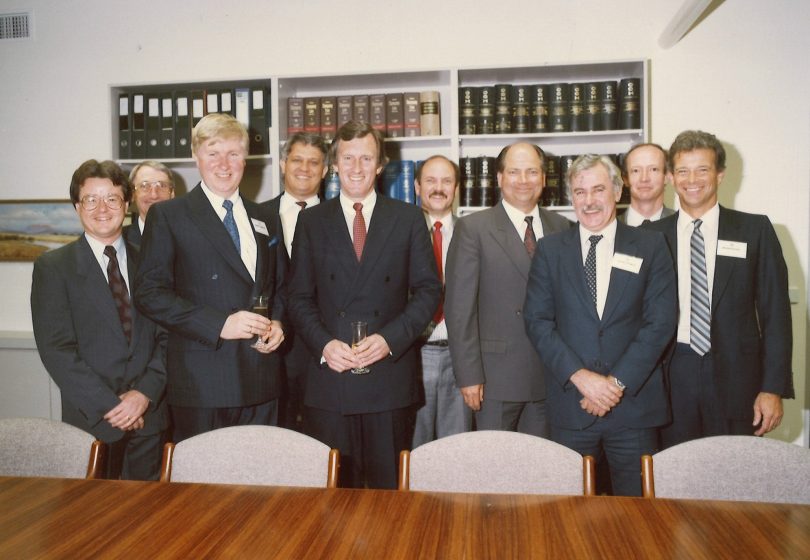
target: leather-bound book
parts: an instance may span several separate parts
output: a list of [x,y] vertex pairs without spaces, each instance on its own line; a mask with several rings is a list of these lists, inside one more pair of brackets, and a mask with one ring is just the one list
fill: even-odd
[[573,163],[579,156],[577,155],[567,155],[559,157],[559,162],[560,186],[559,193],[559,199],[558,204],[561,206],[569,206],[573,204],[570,198],[568,181],[567,177],[568,171]]
[[390,138],[396,138],[404,136],[403,93],[392,93],[385,95],[386,115],[386,135]]
[[304,132],[304,102],[303,98],[296,97],[292,97],[287,99],[287,131],[288,137],[296,133]]
[[619,129],[639,129],[641,126],[641,80],[638,78],[627,78],[621,80],[619,86]]
[[545,207],[558,205],[559,200],[560,181],[559,164],[559,157],[546,153],[546,183],[541,195],[541,205]]
[[585,129],[589,131],[596,131],[601,130],[601,105],[600,88],[598,82],[591,82],[584,84],[585,104]]
[[550,108],[551,132],[566,132],[570,130],[569,115],[568,111],[569,107],[569,83],[555,83],[550,85],[550,92],[551,96],[549,106]]
[[462,157],[459,162],[461,181],[460,206],[473,207],[481,206],[481,193],[477,183],[476,173],[477,163],[477,158],[473,157]]
[[369,97],[369,107],[370,123],[372,127],[380,132],[385,138],[386,134],[386,119],[385,94],[371,94]]
[[512,132],[521,134],[530,132],[530,106],[529,102],[530,96],[530,86],[526,85],[514,85],[512,89]]
[[422,136],[437,136],[441,135],[440,109],[440,95],[438,91],[424,91],[420,93],[420,123]]
[[485,86],[479,88],[479,106],[477,134],[494,134],[495,130],[495,88],[491,86]]
[[369,95],[361,95],[353,95],[353,104],[354,120],[364,123],[370,122]]
[[618,109],[616,85],[616,81],[605,81],[600,83],[600,93],[602,109],[600,114],[601,116],[601,130],[616,130],[618,121]]
[[497,181],[496,177],[497,173],[497,158],[493,157],[482,156],[477,159],[477,165],[476,172],[478,185],[481,190],[481,206],[487,207],[495,205],[496,195]]
[[581,83],[571,83],[569,89],[569,105],[568,109],[569,115],[569,130],[573,132],[583,131],[587,130],[586,124],[585,105],[585,84]]
[[337,128],[336,107],[336,96],[320,97],[320,133],[324,140],[328,142],[332,140],[335,136]]
[[531,120],[531,132],[538,132],[542,133],[550,131],[549,104],[550,86],[543,84],[530,86]]
[[352,96],[339,96],[336,98],[337,110],[337,123],[336,121],[337,129],[353,119],[353,103]]
[[404,136],[409,137],[417,137],[421,135],[421,116],[419,102],[419,92],[407,92],[403,94],[404,130]]
[[309,97],[304,99],[304,131],[309,133],[320,134],[321,121],[320,104],[320,97]]
[[478,98],[479,88],[471,86],[459,87],[459,134],[464,135],[473,135],[477,133],[479,102]]
[[512,88],[511,84],[495,84],[495,134],[508,134],[512,132]]

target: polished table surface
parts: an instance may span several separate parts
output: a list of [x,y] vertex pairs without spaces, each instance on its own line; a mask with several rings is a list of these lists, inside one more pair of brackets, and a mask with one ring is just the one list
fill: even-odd
[[810,558],[810,506],[737,502],[600,497],[452,494],[342,489],[330,490],[248,486],[0,477],[0,558],[305,558],[411,559],[512,558]]

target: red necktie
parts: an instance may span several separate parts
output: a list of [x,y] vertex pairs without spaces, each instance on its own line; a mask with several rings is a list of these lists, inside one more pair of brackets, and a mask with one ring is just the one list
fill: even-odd
[[[441,231],[442,224],[439,220],[434,223],[433,234],[433,250],[439,278],[442,283],[444,282],[442,259],[442,249],[443,237]],[[433,319],[435,324],[439,324],[443,318],[443,293]]]
[[353,227],[353,244],[358,263],[361,259],[366,237],[366,227],[364,218],[362,213],[363,203],[354,203],[353,207],[356,213],[354,218]]
[[524,244],[526,248],[528,254],[530,258],[533,257],[535,251],[536,245],[536,237],[532,226],[533,218],[532,216],[526,216],[525,219],[527,226],[524,237]]
[[126,285],[120,270],[116,251],[113,246],[105,246],[104,253],[109,259],[107,267],[108,281],[110,288],[118,313],[123,330],[128,342],[131,341],[132,327],[131,305]]

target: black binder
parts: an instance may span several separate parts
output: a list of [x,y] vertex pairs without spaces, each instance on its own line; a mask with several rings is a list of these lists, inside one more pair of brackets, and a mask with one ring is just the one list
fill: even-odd
[[190,100],[188,92],[175,92],[174,133],[175,131],[174,154],[174,158],[191,158],[191,133]]
[[173,109],[174,101],[171,93],[162,93],[160,100],[161,108],[160,115],[161,122],[160,143],[160,157],[164,159],[174,157],[174,126]]
[[146,156],[146,134],[145,125],[146,121],[145,117],[144,94],[133,94],[131,100],[132,124],[131,149],[129,157],[133,159],[144,159]]
[[150,159],[155,159],[159,158],[161,153],[160,146],[161,135],[160,116],[160,98],[157,94],[147,95],[146,118],[146,157]]
[[269,92],[263,87],[251,87],[250,109],[249,132],[250,141],[249,150],[249,155],[269,154],[269,116],[270,112],[269,101]]
[[119,94],[119,136],[118,159],[127,159],[131,157],[132,116],[130,110],[130,99],[128,94]]

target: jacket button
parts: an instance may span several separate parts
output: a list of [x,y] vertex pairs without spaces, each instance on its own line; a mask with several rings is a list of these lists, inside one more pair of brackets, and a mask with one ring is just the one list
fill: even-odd
[[345,317],[346,315],[345,311],[341,311],[337,314],[341,317]]
[[379,311],[375,310],[374,313],[374,315],[375,317],[379,317],[380,314]]

